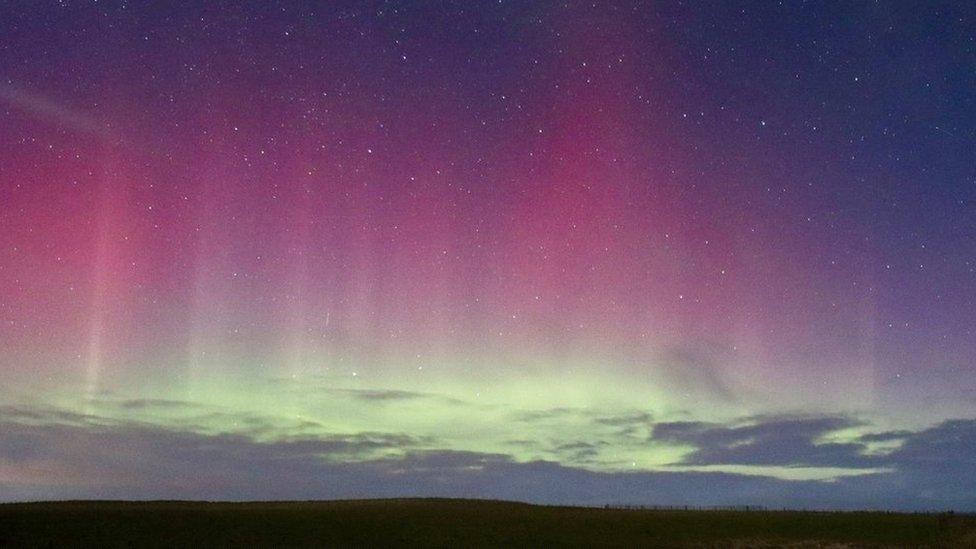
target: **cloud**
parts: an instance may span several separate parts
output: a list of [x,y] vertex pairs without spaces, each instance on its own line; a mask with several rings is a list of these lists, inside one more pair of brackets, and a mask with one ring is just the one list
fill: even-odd
[[0,406],[0,421],[12,421],[28,423],[50,423],[54,422],[72,424],[86,424],[98,419],[97,416],[83,414],[47,407],[29,407],[21,406],[7,405],[5,406]]
[[598,417],[593,420],[597,423],[610,426],[627,427],[642,425],[650,425],[652,421],[652,416],[645,412],[635,412],[627,414],[615,415]]
[[311,375],[306,377],[297,378],[283,377],[268,378],[267,382],[280,386],[284,390],[301,394],[307,396],[312,388],[316,394],[335,396],[366,402],[377,403],[395,403],[428,400],[447,404],[460,405],[470,404],[463,400],[436,393],[390,389],[365,389],[339,388],[335,387],[335,379],[328,376],[318,375]]
[[890,431],[875,433],[870,433],[860,436],[859,440],[863,442],[900,442],[908,438],[914,434],[913,432],[905,430],[898,431]]
[[859,426],[860,422],[844,417],[797,418],[768,418],[739,425],[729,425],[695,422],[659,423],[653,427],[653,440],[691,446],[695,449],[682,460],[683,465],[757,465],[807,467],[872,468],[879,466],[878,458],[866,454],[866,445],[861,442],[822,442],[825,436],[843,429]]
[[413,391],[393,390],[346,389],[327,389],[326,391],[334,394],[347,396],[358,400],[370,402],[396,402],[422,400],[435,400],[444,403],[459,405],[465,404],[464,401],[438,394]]
[[[875,485],[878,495],[875,501],[902,508],[939,508],[976,509],[976,419],[951,420],[916,432],[904,430],[862,434],[846,442],[823,441],[826,436],[845,429],[864,426],[861,422],[843,417],[779,418],[754,418],[749,423],[728,425],[693,422],[660,423],[654,426],[653,436],[656,440],[688,445],[694,449],[679,462],[684,465],[735,465],[813,467],[831,467],[868,470],[884,468],[887,472],[858,478],[844,478],[833,483],[839,495],[866,485]],[[871,443],[896,443],[891,450],[880,454],[869,452]]]
[[4,104],[28,114],[34,119],[44,121],[65,129],[104,136],[108,135],[108,126],[84,111],[67,106],[64,102],[55,100],[38,92],[16,87],[8,83],[0,82],[0,104]]
[[185,401],[162,399],[126,399],[113,403],[120,408],[130,410],[153,409],[182,410],[198,408],[198,404]]
[[653,418],[649,413],[639,410],[609,414],[605,410],[592,408],[570,407],[557,407],[548,409],[524,411],[514,414],[513,419],[518,422],[533,423],[559,422],[566,421],[581,421],[604,427],[618,427],[627,432],[639,427],[648,427],[652,424]]
[[359,390],[348,389],[337,391],[363,400],[374,401],[407,400],[426,398],[427,395],[416,392],[396,390]]
[[[852,438],[852,443],[823,442],[823,436],[861,424],[844,417],[806,417],[754,418],[730,425],[688,422],[658,423],[653,436],[694,448],[684,461],[691,463],[735,463],[847,467],[890,467],[892,472],[840,478],[829,482],[783,479],[726,472],[682,471],[599,472],[548,460],[521,461],[513,455],[453,450],[403,433],[363,432],[267,437],[265,432],[210,433],[40,409],[8,407],[0,410],[0,499],[61,499],[68,498],[311,499],[420,496],[501,498],[545,503],[703,505],[759,504],[771,507],[936,509],[976,510],[976,420],[953,420],[916,432],[897,432],[902,444],[885,455],[865,455],[860,452],[878,433]],[[603,448],[605,440],[579,440],[552,445],[555,458]]]
[[902,445],[882,458],[896,468],[899,480],[910,490],[915,491],[922,502],[939,502],[948,506],[976,510],[976,424],[976,420],[951,420],[906,437]]
[[514,416],[515,421],[526,422],[539,422],[553,420],[557,420],[569,417],[577,417],[586,415],[592,413],[584,408],[558,407],[548,409],[519,412]]
[[571,461],[577,463],[583,463],[590,462],[598,457],[601,448],[605,447],[609,444],[604,441],[587,442],[585,441],[579,441],[560,444],[553,449],[554,453],[565,456]]
[[70,490],[89,490],[94,498],[105,489],[137,497],[157,491],[174,494],[186,489],[191,496],[228,497],[251,486],[271,487],[280,481],[283,486],[298,487],[302,478],[319,474],[333,464],[368,461],[407,451],[419,442],[411,436],[394,433],[364,433],[324,435],[311,438],[292,438],[264,441],[242,434],[201,434],[131,423],[120,423],[109,426],[83,426],[58,424],[30,425],[0,420],[0,482],[34,481],[40,484],[54,483]]

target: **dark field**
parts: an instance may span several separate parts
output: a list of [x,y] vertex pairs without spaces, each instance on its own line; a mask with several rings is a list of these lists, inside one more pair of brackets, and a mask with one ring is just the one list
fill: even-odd
[[539,506],[507,502],[431,499],[269,503],[115,502],[77,502],[0,505],[0,546],[243,546],[416,546],[433,547],[520,546],[544,547],[559,546],[829,547],[976,547],[976,517],[915,514],[782,512],[774,511],[682,511],[603,509]]

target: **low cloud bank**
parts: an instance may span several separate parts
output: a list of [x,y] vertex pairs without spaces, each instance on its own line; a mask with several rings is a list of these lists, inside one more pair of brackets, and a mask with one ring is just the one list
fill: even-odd
[[[492,498],[563,504],[752,505],[799,508],[935,510],[948,509],[976,511],[976,420],[952,420],[918,432],[900,431],[864,435],[842,442],[830,442],[829,434],[860,425],[854,420],[842,417],[756,418],[735,424],[677,422],[652,424],[652,440],[687,445],[693,448],[676,466],[732,465],[885,469],[889,472],[839,478],[829,481],[791,481],[764,476],[702,471],[598,472],[551,461],[520,462],[509,455],[430,449],[437,441],[421,440],[404,433],[370,432],[270,439],[248,434],[207,434],[136,422],[115,421],[63,411],[7,407],[0,410],[0,498],[5,501],[80,498],[246,500],[434,496]],[[870,445],[881,442],[891,445],[886,452],[870,452]],[[587,446],[565,448],[569,452],[587,452]],[[643,422],[650,420],[642,416],[630,419]]]

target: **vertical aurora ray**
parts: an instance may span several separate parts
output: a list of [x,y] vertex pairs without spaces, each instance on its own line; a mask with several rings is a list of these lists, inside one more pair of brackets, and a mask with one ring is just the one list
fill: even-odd
[[[309,292],[309,280],[310,274],[309,255],[313,253],[311,246],[312,241],[311,190],[307,182],[295,185],[294,192],[284,198],[290,205],[287,214],[283,242],[288,259],[284,285],[286,289],[283,307],[285,311],[284,335],[285,375],[296,378],[304,374],[309,366],[307,350],[310,344],[308,318],[308,302],[312,297]],[[312,173],[305,173],[306,178]]]
[[130,197],[126,191],[128,184],[119,170],[120,166],[114,157],[117,153],[106,147],[99,153],[104,156],[99,170],[95,175],[93,203],[93,215],[87,220],[93,231],[88,314],[86,325],[87,338],[84,356],[84,385],[85,397],[90,400],[95,399],[103,385],[107,363],[120,360],[120,353],[110,352],[110,347],[116,347],[124,337],[120,332],[122,328],[118,320],[120,314],[126,307],[126,294],[134,281],[130,269],[135,267],[134,263],[125,266],[126,253],[125,244],[136,236],[125,220],[133,214],[128,210]]
[[[88,337],[85,362],[86,362],[85,379],[86,395],[90,398],[94,398],[98,390],[98,384],[103,365],[103,343],[105,328],[104,324],[106,301],[106,286],[108,282],[108,262],[110,250],[110,232],[108,226],[108,218],[104,208],[99,207],[95,222],[97,226],[96,235],[95,253],[93,267],[90,313],[88,321]],[[100,197],[99,202],[104,202],[104,198]],[[103,188],[101,195],[107,194]]]

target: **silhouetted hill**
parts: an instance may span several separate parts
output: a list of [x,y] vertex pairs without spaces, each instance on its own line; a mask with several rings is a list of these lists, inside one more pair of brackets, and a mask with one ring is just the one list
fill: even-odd
[[732,511],[608,509],[545,506],[499,501],[430,499],[347,500],[349,501],[222,503],[165,501],[141,502],[84,501],[0,504],[0,546],[157,546],[176,547],[199,546],[371,546],[474,547],[497,546],[605,546],[628,547],[642,546],[753,547],[842,545],[847,547],[976,546],[976,516],[863,512]]

